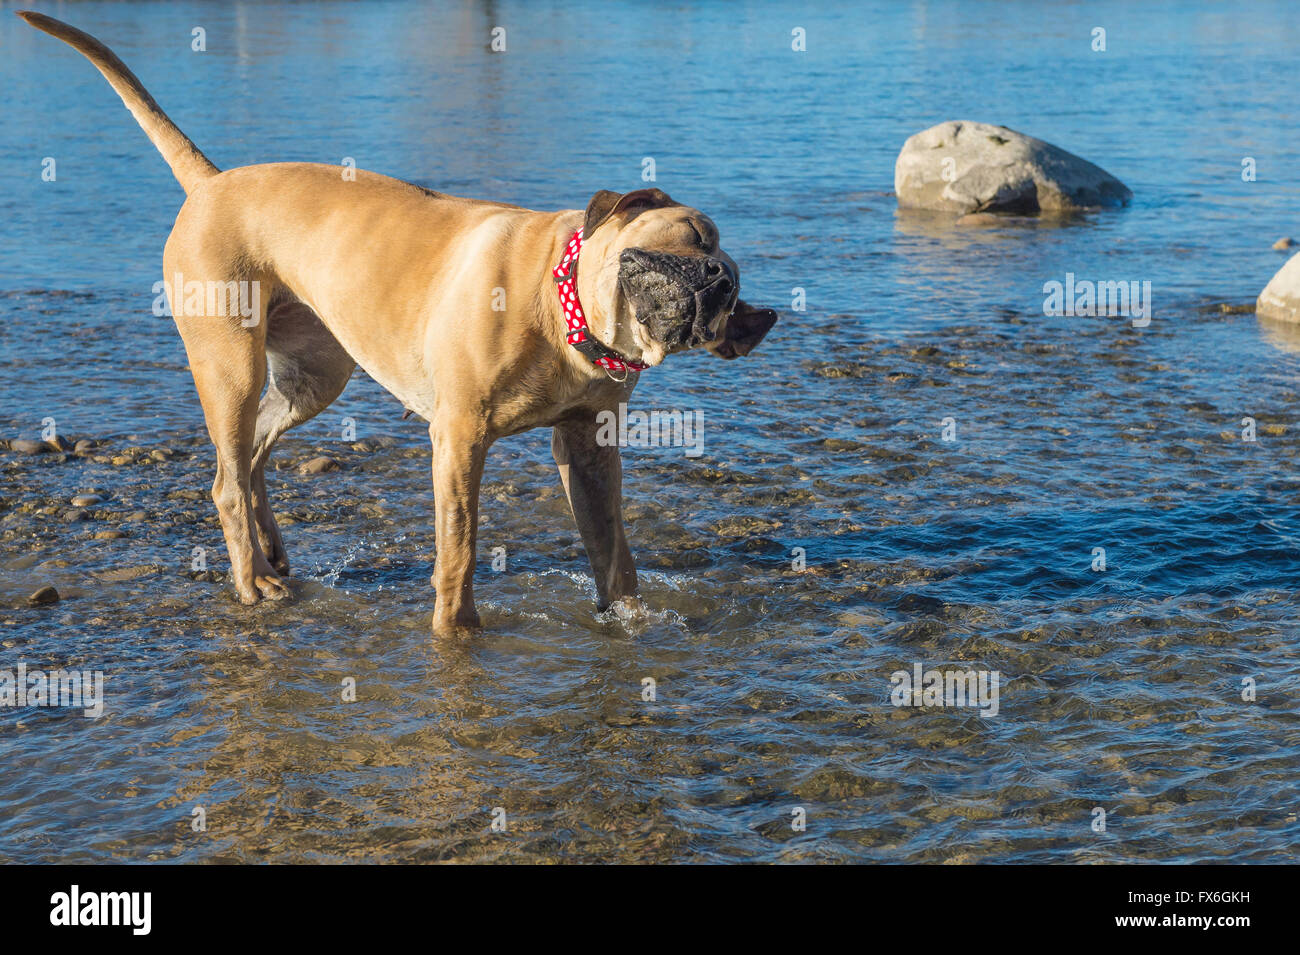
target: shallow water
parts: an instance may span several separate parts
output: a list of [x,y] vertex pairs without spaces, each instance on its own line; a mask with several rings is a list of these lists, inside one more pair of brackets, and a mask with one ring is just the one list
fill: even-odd
[[[58,14],[106,40],[219,166],[288,158],[357,164],[445,191],[547,208],[581,207],[596,188],[637,188],[644,156],[655,158],[659,188],[710,213],[741,268],[745,299],[780,308],[783,321],[749,360],[683,356],[642,377],[637,406],[703,412],[704,455],[634,447],[624,452],[626,510],[649,613],[630,619],[594,611],[594,587],[541,431],[500,442],[488,460],[476,587],[486,632],[466,644],[431,640],[432,503],[424,426],[360,372],[335,406],[282,441],[269,482],[295,571],[294,602],[246,609],[232,599],[210,488],[213,462],[179,337],[149,306],[180,189],[103,81],[81,57],[8,15],[0,19],[0,82],[11,95],[0,121],[0,437],[34,439],[49,416],[65,436],[103,442],[88,456],[0,452],[0,665],[104,670],[107,712],[95,721],[64,709],[0,709],[0,859],[54,861],[1282,861],[1294,858],[1300,729],[1296,704],[1300,335],[1259,322],[1248,307],[1287,254],[1268,247],[1296,226],[1298,151],[1289,120],[1300,12],[1286,4],[1251,7],[922,3],[834,13],[717,3],[679,11],[595,5],[167,5],[80,3]],[[1132,208],[1058,226],[1015,220],[980,229],[895,211],[892,162],[907,135],[950,117],[1005,123],[1091,158],[1134,189]],[[891,706],[890,673],[918,664],[999,671],[1000,712]],[[1152,282],[1153,320],[1043,317],[1043,285],[1066,276]],[[340,459],[342,471],[306,478],[295,467],[321,453]],[[47,583],[61,602],[29,609],[25,597]],[[508,53],[488,54],[489,29],[506,25]],[[75,515],[71,497],[90,490],[105,500]],[[193,26],[207,29],[207,53],[189,51]],[[807,29],[807,53],[790,51],[792,27]],[[56,157],[58,182],[40,181],[44,156]],[[1107,28],[1108,52],[1089,49],[1096,25]],[[1242,157],[1256,159],[1258,181],[1241,181]],[[507,833],[490,831],[494,807],[506,809]],[[506,571],[492,571],[492,547],[506,547]],[[204,548],[209,571],[191,570],[193,548]]]

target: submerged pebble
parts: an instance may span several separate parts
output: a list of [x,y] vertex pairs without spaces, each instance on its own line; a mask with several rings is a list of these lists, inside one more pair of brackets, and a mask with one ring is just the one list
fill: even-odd
[[338,470],[340,466],[338,461],[331,457],[327,456],[318,456],[303,464],[299,469],[299,473],[306,475],[313,475]]
[[33,606],[40,606],[54,604],[60,600],[60,595],[55,587],[48,585],[39,589],[28,597],[28,603]]

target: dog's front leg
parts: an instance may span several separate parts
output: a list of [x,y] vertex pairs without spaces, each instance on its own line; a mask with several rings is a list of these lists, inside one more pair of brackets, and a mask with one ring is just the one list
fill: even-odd
[[480,428],[470,427],[458,422],[435,421],[430,426],[436,518],[436,561],[432,584],[437,589],[433,628],[437,633],[449,633],[461,628],[477,628],[481,624],[474,604],[473,587],[480,484],[489,442]]
[[624,531],[621,503],[621,464],[619,447],[598,444],[594,420],[558,423],[553,430],[552,451],[591,565],[596,585],[599,609],[603,610],[616,601],[635,595],[637,588],[636,570]]

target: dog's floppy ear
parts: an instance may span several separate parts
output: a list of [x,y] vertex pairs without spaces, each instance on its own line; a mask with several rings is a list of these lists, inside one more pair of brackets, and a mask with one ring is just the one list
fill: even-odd
[[708,350],[719,357],[726,359],[732,359],[749,354],[761,341],[779,319],[777,313],[771,309],[757,309],[742,301],[737,301],[733,312],[728,318],[725,326],[723,338],[707,346]]
[[657,188],[637,190],[621,195],[608,190],[600,190],[590,200],[586,209],[584,224],[584,238],[589,238],[596,228],[612,215],[641,204],[647,207],[661,207],[673,204],[669,196]]

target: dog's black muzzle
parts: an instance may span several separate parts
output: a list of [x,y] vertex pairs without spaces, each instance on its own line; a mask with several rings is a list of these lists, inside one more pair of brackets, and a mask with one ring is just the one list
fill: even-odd
[[637,320],[644,325],[655,340],[675,349],[692,347],[716,341],[727,316],[734,306],[738,293],[738,279],[732,266],[722,259],[704,255],[678,255],[636,248],[622,250],[620,257],[619,283],[634,307]]

